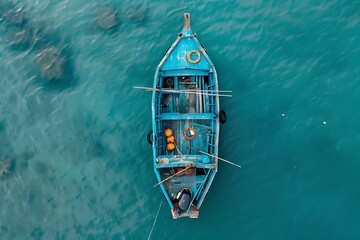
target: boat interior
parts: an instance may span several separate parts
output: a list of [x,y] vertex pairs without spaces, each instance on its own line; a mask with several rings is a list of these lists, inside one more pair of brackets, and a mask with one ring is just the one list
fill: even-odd
[[[216,99],[216,90],[215,81],[211,74],[204,75],[187,75],[161,76],[156,88],[162,90],[155,93],[155,98],[156,102],[155,107],[157,130],[155,135],[157,144],[156,149],[156,166],[162,180],[172,176],[169,180],[165,181],[163,184],[172,201],[176,202],[176,196],[182,189],[187,188],[191,189],[192,197],[191,204],[197,206],[202,196],[202,192],[206,190],[210,175],[213,174],[215,159],[211,155],[216,154],[216,133],[217,123],[216,108],[217,104]],[[167,129],[171,129],[174,144],[174,148],[169,148],[169,142],[168,138],[163,131]],[[194,163],[196,167],[190,168],[186,167],[189,162]]]

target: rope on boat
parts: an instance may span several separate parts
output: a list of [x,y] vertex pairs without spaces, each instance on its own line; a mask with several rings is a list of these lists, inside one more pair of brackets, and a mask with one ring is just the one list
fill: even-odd
[[187,146],[188,148],[199,152],[200,153],[204,154],[208,156],[213,157],[227,163],[235,166],[239,168],[241,168],[241,166],[232,162],[217,156],[213,155],[210,154],[205,152],[198,149]]
[[150,238],[154,229],[155,225],[157,221],[158,216],[163,202],[163,199],[160,204],[155,218],[150,232],[147,239],[150,240]]
[[177,150],[180,154],[182,156],[183,155],[181,151],[179,149],[175,141],[174,144]]

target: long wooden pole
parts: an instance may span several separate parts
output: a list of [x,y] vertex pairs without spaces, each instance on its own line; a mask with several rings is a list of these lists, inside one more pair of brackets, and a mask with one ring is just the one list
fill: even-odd
[[226,97],[232,97],[232,95],[224,94],[219,94],[215,92],[213,93],[203,92],[199,92],[195,90],[194,91],[186,90],[173,90],[161,89],[141,88],[137,87],[133,87],[133,88],[140,89],[145,89],[147,91],[152,91],[168,93],[188,94],[198,94],[211,96]]
[[186,168],[166,178],[154,185],[153,187],[155,187],[170,179],[175,176],[181,173],[186,171],[187,169],[195,167],[195,163],[191,162],[187,164]]
[[151,91],[162,92],[169,93],[186,94],[194,94],[205,95],[212,96],[227,97],[231,97],[233,96],[229,94],[225,94],[214,92],[200,92],[196,90],[167,90],[159,89],[157,90],[145,90],[147,91]]
[[241,168],[241,166],[232,162],[217,156],[213,155],[210,154],[205,152],[198,149],[197,149],[187,146],[187,148],[197,151],[200,153],[204,154],[208,156],[216,158],[227,163],[235,166],[239,168]]
[[[132,87],[137,89],[152,90],[176,90],[176,89],[167,88],[163,88],[159,89],[160,88],[154,88],[138,86],[134,86]],[[234,91],[230,90],[213,90],[199,89],[195,89],[196,91],[207,92],[223,92],[230,93]],[[177,90],[179,91],[188,91],[186,90]]]
[[227,97],[232,97],[232,95],[224,94],[211,93],[203,92],[189,91],[185,91],[169,90],[161,90],[157,89],[159,90],[145,90],[148,91],[154,91],[167,93],[171,93],[186,94],[197,94],[210,96]]

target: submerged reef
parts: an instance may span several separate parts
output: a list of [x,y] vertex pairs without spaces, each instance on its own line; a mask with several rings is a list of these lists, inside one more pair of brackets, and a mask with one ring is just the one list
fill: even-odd
[[8,26],[5,33],[5,37],[6,41],[10,46],[13,50],[21,51],[26,50],[30,50],[34,48],[38,44],[41,39],[38,29],[27,27],[12,26]]
[[48,90],[62,90],[66,88],[73,87],[75,83],[75,73],[74,66],[70,59],[71,53],[70,55],[71,50],[65,46],[58,45],[49,41],[42,44],[42,48],[40,48],[35,51],[38,68],[40,73],[39,75],[43,81],[42,82],[43,86]]
[[2,18],[9,23],[16,25],[22,25],[26,23],[27,22],[26,13],[25,9],[23,4],[19,4],[14,6],[9,7],[5,7],[2,11]]
[[23,5],[20,4],[15,6],[12,5],[0,6],[0,15],[1,21],[4,25],[0,31],[4,31],[5,38],[11,49],[18,51],[25,51],[30,54],[34,54],[36,58],[35,64],[39,65],[39,72],[38,76],[45,81],[41,82],[49,89],[61,90],[74,85],[75,72],[73,64],[70,60],[71,58],[69,53],[71,52],[68,48],[69,44],[63,38],[56,30],[49,27],[38,22],[31,21],[29,18]]
[[14,168],[14,161],[6,158],[4,159],[0,159],[0,179],[3,179],[8,176],[13,172]]
[[145,18],[145,9],[147,8],[140,6],[135,6],[130,8],[123,13],[120,14],[120,12],[120,11],[113,7],[109,6],[105,6],[98,8],[95,12],[95,28],[102,31],[109,33],[116,33],[119,29],[120,24],[122,23],[120,20],[120,15],[124,18],[123,20],[138,23],[143,22]]
[[139,8],[133,7],[126,13],[128,13],[128,17],[131,18],[129,19],[135,22],[140,22],[144,20],[145,16],[145,8]]
[[29,42],[30,38],[29,32],[24,29],[17,27],[9,30],[6,37],[7,41],[8,42],[12,45],[20,46],[21,45],[25,45]]
[[3,25],[0,31],[4,31],[5,39],[11,46],[16,46],[23,47],[24,45],[29,46],[31,35],[26,27],[27,20],[25,10],[22,4],[12,5],[0,6],[0,20]]
[[62,53],[60,49],[54,46],[52,46],[41,50],[36,56],[40,66],[41,76],[42,76],[44,80],[51,81],[57,81],[61,80],[65,77],[66,73],[66,58]]
[[114,30],[118,27],[119,23],[118,17],[117,16],[117,12],[114,8],[108,7],[105,7],[98,9],[96,13],[96,22],[98,27],[103,30]]

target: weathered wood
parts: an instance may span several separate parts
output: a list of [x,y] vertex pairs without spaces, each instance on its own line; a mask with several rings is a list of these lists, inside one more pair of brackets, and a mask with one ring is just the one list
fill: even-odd
[[216,92],[204,92],[196,90],[182,90],[168,89],[164,89],[150,88],[134,86],[133,88],[138,89],[144,89],[147,91],[151,91],[162,92],[171,93],[188,94],[196,94],[212,96],[225,97],[232,97],[232,95],[224,94],[219,94],[215,91]]
[[191,168],[194,168],[196,166],[195,163],[191,162],[187,164],[186,168],[168,177],[154,185],[153,187],[155,187],[170,179],[175,176],[180,174],[181,173],[182,173]]

